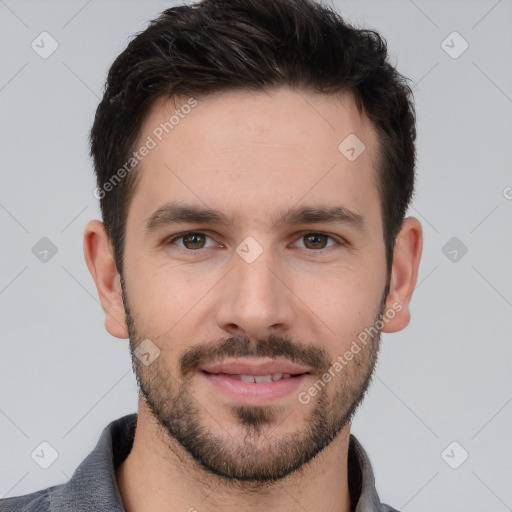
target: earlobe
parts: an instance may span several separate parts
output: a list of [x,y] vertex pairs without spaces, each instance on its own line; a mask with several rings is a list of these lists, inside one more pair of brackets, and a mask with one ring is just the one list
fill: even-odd
[[421,257],[423,240],[421,224],[415,217],[409,217],[404,220],[400,231],[396,239],[393,260],[389,292],[386,301],[386,310],[393,309],[396,314],[384,324],[383,332],[395,332],[404,329],[408,324],[410,320],[410,312],[409,305],[417,280],[418,270]]
[[110,242],[103,223],[97,220],[93,220],[88,223],[85,229],[83,245],[85,259],[89,270],[95,282],[101,304],[105,313],[105,327],[110,334],[118,338],[125,339],[129,337],[126,323],[124,306],[122,300],[119,274],[117,270],[111,248]]

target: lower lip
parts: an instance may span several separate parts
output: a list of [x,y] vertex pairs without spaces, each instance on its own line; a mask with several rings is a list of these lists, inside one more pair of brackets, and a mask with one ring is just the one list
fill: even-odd
[[302,374],[285,379],[281,379],[276,381],[256,383],[248,383],[224,374],[211,374],[200,370],[199,374],[209,382],[213,387],[239,402],[251,404],[259,404],[277,399],[285,396],[297,390],[307,378],[308,374]]

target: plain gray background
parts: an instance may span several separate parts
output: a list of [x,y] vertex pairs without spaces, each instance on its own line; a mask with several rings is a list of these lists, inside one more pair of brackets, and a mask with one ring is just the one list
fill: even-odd
[[[381,500],[405,511],[512,510],[512,388],[511,383],[512,233],[512,1],[351,0],[334,4],[351,23],[380,31],[388,41],[392,62],[413,81],[418,115],[418,186],[411,212],[423,222],[425,242],[417,290],[413,298],[411,326],[398,334],[384,335],[380,360],[370,391],[353,424],[353,430],[371,457]],[[109,66],[130,38],[172,2],[156,1],[28,1],[0,0],[0,139],[1,143],[0,222],[3,249],[0,253],[0,316],[2,335],[0,365],[0,496],[15,496],[66,481],[94,445],[107,422],[137,410],[136,384],[131,369],[127,340],[114,339],[104,330],[104,315],[82,253],[83,226],[92,218],[100,218],[87,139]],[[48,469],[41,468],[30,455],[46,441],[58,452],[58,457]],[[58,251],[45,262],[36,257],[39,240],[46,236]],[[59,44],[55,52],[44,59],[30,46],[44,38],[46,52],[53,44],[44,31]]]

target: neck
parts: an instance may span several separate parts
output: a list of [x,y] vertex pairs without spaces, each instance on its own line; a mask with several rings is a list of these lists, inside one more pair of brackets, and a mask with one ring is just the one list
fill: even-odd
[[347,459],[350,431],[350,423],[341,431],[335,440],[311,461],[299,470],[276,482],[270,483],[243,482],[228,480],[207,471],[195,461],[188,452],[162,429],[147,408],[144,401],[140,398],[136,431],[132,451],[116,471],[119,489],[126,512],[233,512],[241,510],[255,512],[264,509],[269,512],[286,511],[321,510],[327,512],[350,512],[351,504],[348,483]]

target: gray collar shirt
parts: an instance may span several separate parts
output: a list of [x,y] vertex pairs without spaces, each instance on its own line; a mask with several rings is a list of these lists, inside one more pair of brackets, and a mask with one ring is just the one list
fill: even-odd
[[[131,414],[113,421],[105,427],[95,447],[79,466],[67,483],[57,485],[25,495],[0,499],[0,512],[125,512],[117,482],[115,470],[129,454],[133,444],[137,418],[137,414]],[[355,507],[353,512],[399,512],[395,509],[380,502],[376,489],[372,466],[366,453],[355,437],[351,433],[348,456],[348,469],[350,493]]]

